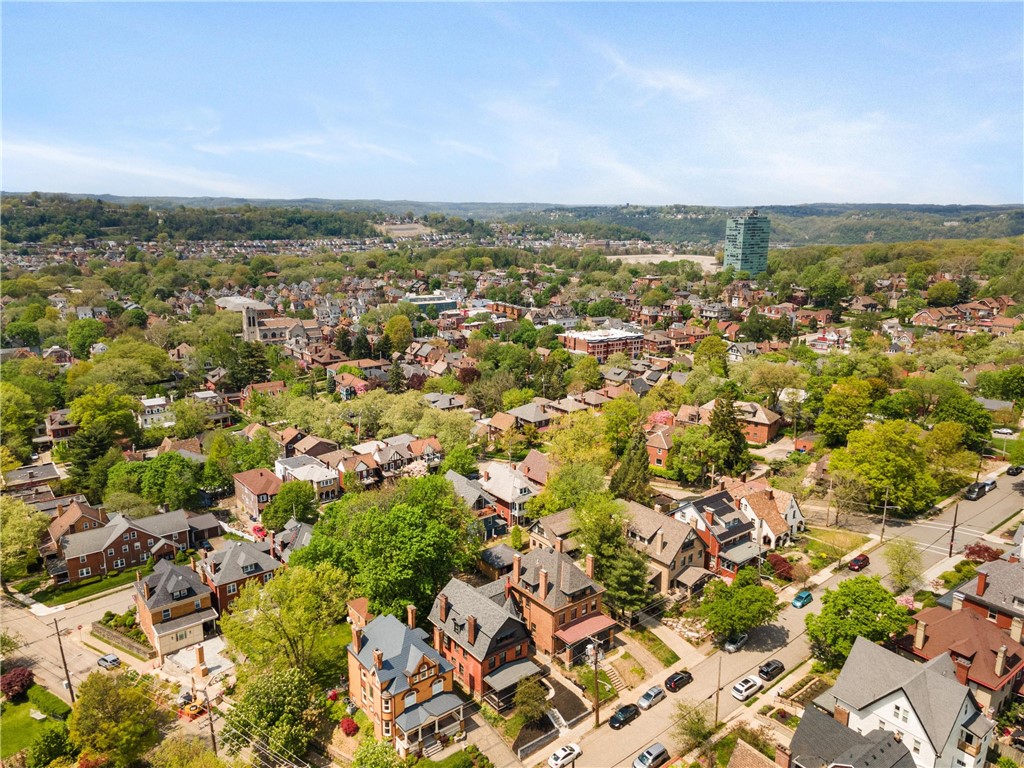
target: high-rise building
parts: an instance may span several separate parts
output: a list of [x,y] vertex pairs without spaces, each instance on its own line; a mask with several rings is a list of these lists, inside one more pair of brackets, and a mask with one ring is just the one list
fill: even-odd
[[767,270],[767,259],[769,243],[770,221],[766,216],[759,215],[757,209],[753,209],[747,215],[730,218],[727,223],[724,267],[734,266],[737,271],[746,271],[753,277]]

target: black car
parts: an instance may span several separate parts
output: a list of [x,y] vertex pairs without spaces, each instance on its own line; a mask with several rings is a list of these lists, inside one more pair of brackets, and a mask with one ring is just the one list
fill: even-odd
[[687,671],[683,671],[672,674],[665,680],[665,688],[669,691],[676,692],[692,682],[693,678],[692,674]]
[[206,538],[198,542],[198,547],[203,550],[207,552],[212,552],[214,549],[211,543]]
[[776,659],[772,659],[759,666],[758,675],[762,680],[769,681],[773,680],[778,677],[781,673],[785,671],[785,667],[783,663]]
[[974,482],[969,485],[965,493],[965,499],[970,500],[977,500],[986,495],[988,488],[982,482]]
[[609,724],[612,729],[619,729],[636,719],[640,714],[641,711],[637,705],[633,704],[625,704],[616,711],[609,720]]
[[1006,474],[1010,476],[1016,476],[1021,474],[1024,470],[1024,466],[1018,465],[1013,465],[1006,470]]

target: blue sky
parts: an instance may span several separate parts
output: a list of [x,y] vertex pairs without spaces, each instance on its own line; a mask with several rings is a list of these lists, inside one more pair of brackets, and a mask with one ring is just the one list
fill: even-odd
[[370,198],[434,201],[753,205],[813,202],[1024,203],[1024,5],[1018,2],[917,4],[825,3],[370,4],[2,3],[2,189],[138,195]]

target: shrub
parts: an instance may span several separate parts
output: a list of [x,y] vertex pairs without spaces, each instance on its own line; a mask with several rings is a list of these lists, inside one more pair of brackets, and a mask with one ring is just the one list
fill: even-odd
[[776,553],[770,553],[767,557],[767,561],[773,570],[774,574],[779,578],[787,581],[792,580],[793,572],[792,566],[786,558]]
[[63,720],[71,713],[71,707],[55,695],[40,685],[32,685],[27,692],[28,700],[41,712],[51,717]]
[[0,691],[9,699],[14,699],[24,694],[34,683],[34,674],[30,669],[23,667],[17,667],[0,676]]
[[998,560],[1004,551],[981,542],[976,542],[965,547],[963,553],[965,558],[974,563],[984,563]]
[[355,720],[350,717],[344,717],[340,723],[340,727],[344,734],[349,737],[355,736],[359,731],[359,727],[355,721]]

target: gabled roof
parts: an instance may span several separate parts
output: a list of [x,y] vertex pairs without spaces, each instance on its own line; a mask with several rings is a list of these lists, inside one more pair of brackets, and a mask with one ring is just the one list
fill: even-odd
[[254,494],[259,495],[276,495],[280,489],[282,482],[271,470],[264,468],[257,468],[248,471],[237,473],[233,476],[234,480]]
[[869,709],[874,703],[901,688],[937,753],[945,745],[951,732],[961,724],[961,711],[965,704],[965,700],[969,700],[969,711],[976,713],[980,711],[969,690],[956,679],[952,662],[948,656],[943,655],[921,665],[883,648],[862,637],[858,637],[835,685],[826,695],[852,710],[861,711]]
[[[663,564],[668,564],[676,558],[690,536],[694,534],[690,525],[672,517],[664,515],[636,502],[626,502],[625,515],[628,520],[629,540],[632,545],[652,559]],[[659,530],[661,535],[659,543]]]
[[518,471],[531,480],[541,484],[546,484],[551,468],[549,456],[535,449],[531,449],[523,460],[517,466]]
[[896,739],[894,734],[878,729],[864,735],[859,734],[813,706],[807,706],[790,744],[791,762],[795,768],[829,768],[833,766],[849,766],[853,768],[916,768],[913,758],[906,745]]
[[[590,588],[595,593],[603,592],[604,588],[588,577],[585,572],[578,567],[570,557],[551,548],[533,549],[522,557],[519,583],[515,585],[526,590],[552,610],[556,610],[568,604],[574,596]],[[548,591],[546,595],[539,594],[540,574],[541,569],[547,571]]]
[[[507,608],[492,601],[488,595],[453,577],[435,599],[429,615],[430,621],[457,644],[478,660],[484,660],[496,645],[504,645],[516,638],[525,640],[527,635],[525,626],[519,617],[512,614]],[[469,638],[468,617],[476,619],[476,635],[471,643]],[[448,598],[448,608],[445,620],[441,619],[442,595]]]
[[1024,562],[1020,561],[1012,563],[1007,560],[997,560],[977,566],[978,574],[985,574],[986,584],[982,595],[978,595],[978,587],[979,577],[975,577],[955,591],[964,595],[966,601],[992,607],[1011,616],[1024,616]]
[[[199,575],[187,566],[175,564],[167,560],[160,560],[155,566],[152,574],[137,582],[135,586],[140,597],[148,609],[154,611],[182,600],[198,598],[212,593],[211,588],[204,583]],[[145,598],[145,586],[149,586],[150,594],[149,599]],[[174,598],[175,593],[180,593],[180,597]]]
[[247,541],[233,541],[228,541],[224,548],[209,555],[204,561],[202,567],[209,581],[218,586],[276,571],[282,564],[269,553],[269,544],[257,545]]
[[[380,681],[381,688],[396,696],[409,688],[408,677],[414,673],[424,658],[446,671],[452,669],[451,664],[444,660],[426,641],[426,633],[420,629],[411,630],[392,615],[386,614],[375,618],[364,627],[360,650],[356,652],[353,643],[348,646],[349,652],[354,653],[360,665]],[[379,669],[374,665],[374,650],[380,650],[384,658]]]

